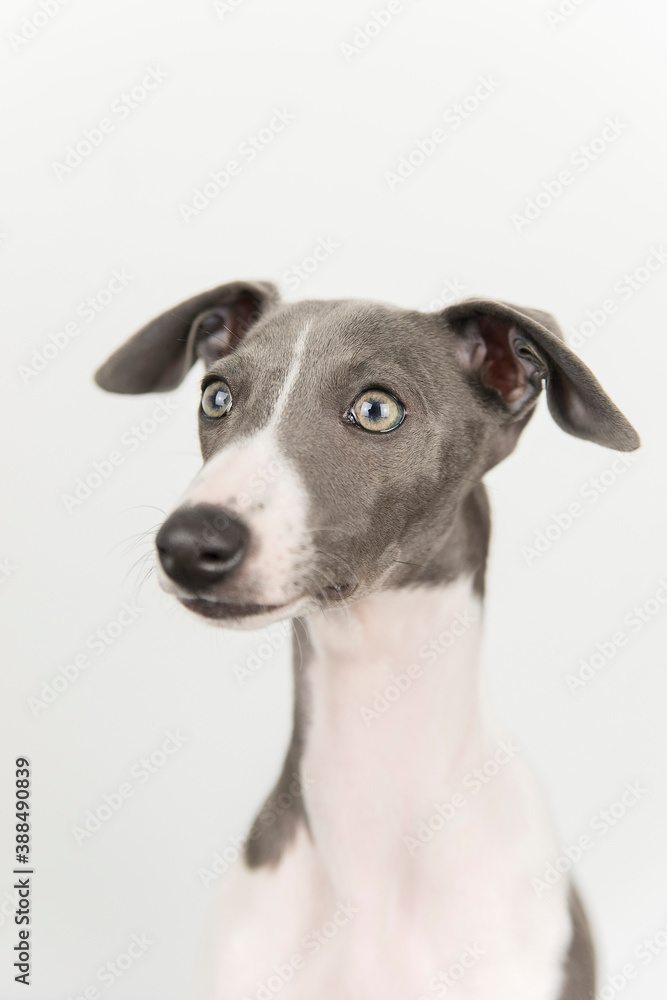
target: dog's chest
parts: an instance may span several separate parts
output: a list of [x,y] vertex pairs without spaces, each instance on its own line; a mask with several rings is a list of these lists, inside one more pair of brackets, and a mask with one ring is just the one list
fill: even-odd
[[466,1000],[558,1000],[569,930],[565,883],[540,900],[529,883],[555,853],[550,824],[539,793],[515,743],[489,734],[479,703],[476,667],[481,611],[466,582],[439,593],[430,591],[380,597],[351,616],[331,616],[313,630],[314,659],[307,676],[308,723],[300,766],[309,831],[302,824],[276,866],[230,872],[215,940],[216,986],[200,993],[199,1000],[267,1000],[277,992],[286,1000],[412,1000],[451,995]]
[[459,866],[445,863],[437,849],[412,881],[390,891],[384,885],[376,894],[369,890],[350,895],[338,893],[303,827],[277,867],[249,870],[241,865],[227,875],[221,909],[202,969],[203,981],[196,1000],[268,1000],[278,993],[287,1000],[412,1000],[422,1000],[451,995],[466,1000],[559,1000],[570,932],[565,885],[557,886],[546,900],[530,899],[525,870],[505,870],[500,877],[494,869],[502,859],[497,854],[484,856],[481,845]]

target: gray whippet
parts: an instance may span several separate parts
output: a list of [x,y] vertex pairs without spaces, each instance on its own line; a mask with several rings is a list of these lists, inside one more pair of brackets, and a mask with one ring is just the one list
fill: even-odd
[[490,521],[482,475],[512,451],[543,387],[553,419],[570,434],[622,451],[638,448],[638,435],[583,363],[569,350],[553,317],[543,312],[475,298],[429,314],[359,300],[283,302],[271,283],[233,282],[196,296],[151,321],[112,356],[96,374],[98,385],[111,392],[140,393],[173,390],[199,358],[206,364],[198,416],[204,466],[156,537],[161,584],[187,608],[224,627],[262,628],[282,619],[293,619],[295,686],[294,729],[281,776],[247,837],[243,861],[227,872],[196,994],[198,1000],[265,1000],[278,992],[287,1000],[412,1000],[449,993],[468,1000],[588,1000],[594,990],[594,954],[585,915],[567,876],[549,880],[548,891],[536,889],[561,853],[538,785],[512,741],[501,738],[480,691],[478,668],[481,612]]

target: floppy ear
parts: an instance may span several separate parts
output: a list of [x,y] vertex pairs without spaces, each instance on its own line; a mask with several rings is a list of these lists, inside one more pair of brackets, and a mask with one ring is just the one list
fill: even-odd
[[246,282],[238,281],[223,285],[198,295],[172,308],[147,324],[113,354],[96,372],[95,380],[100,387],[110,392],[125,393],[157,392],[176,388],[198,358],[208,366],[234,349],[248,330],[266,310],[279,301],[279,290],[270,282]]
[[457,337],[457,350],[464,366],[487,402],[499,405],[510,421],[519,421],[529,415],[545,382],[549,409],[556,423],[570,434],[621,451],[630,451],[639,447],[640,441],[636,431],[607,395],[586,365],[566,346],[562,332],[553,317],[543,312],[498,302],[472,299],[451,306],[441,314]]

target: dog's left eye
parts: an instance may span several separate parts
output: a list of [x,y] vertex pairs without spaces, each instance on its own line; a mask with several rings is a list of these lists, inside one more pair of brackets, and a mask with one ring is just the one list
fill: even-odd
[[201,404],[202,410],[205,415],[210,418],[219,418],[226,415],[232,407],[232,397],[230,388],[223,380],[217,380],[207,385],[203,390]]
[[365,430],[373,432],[383,433],[393,430],[401,424],[405,417],[405,409],[402,403],[390,393],[380,389],[369,389],[361,393],[355,401],[351,409],[350,414],[355,423]]

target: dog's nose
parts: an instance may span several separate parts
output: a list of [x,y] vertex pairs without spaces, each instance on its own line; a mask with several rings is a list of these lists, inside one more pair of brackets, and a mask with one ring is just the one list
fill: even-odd
[[227,511],[212,505],[201,504],[177,509],[163,524],[156,537],[156,545],[162,567],[171,580],[192,592],[199,593],[222,581],[242,562],[248,543],[248,531],[244,524]]

